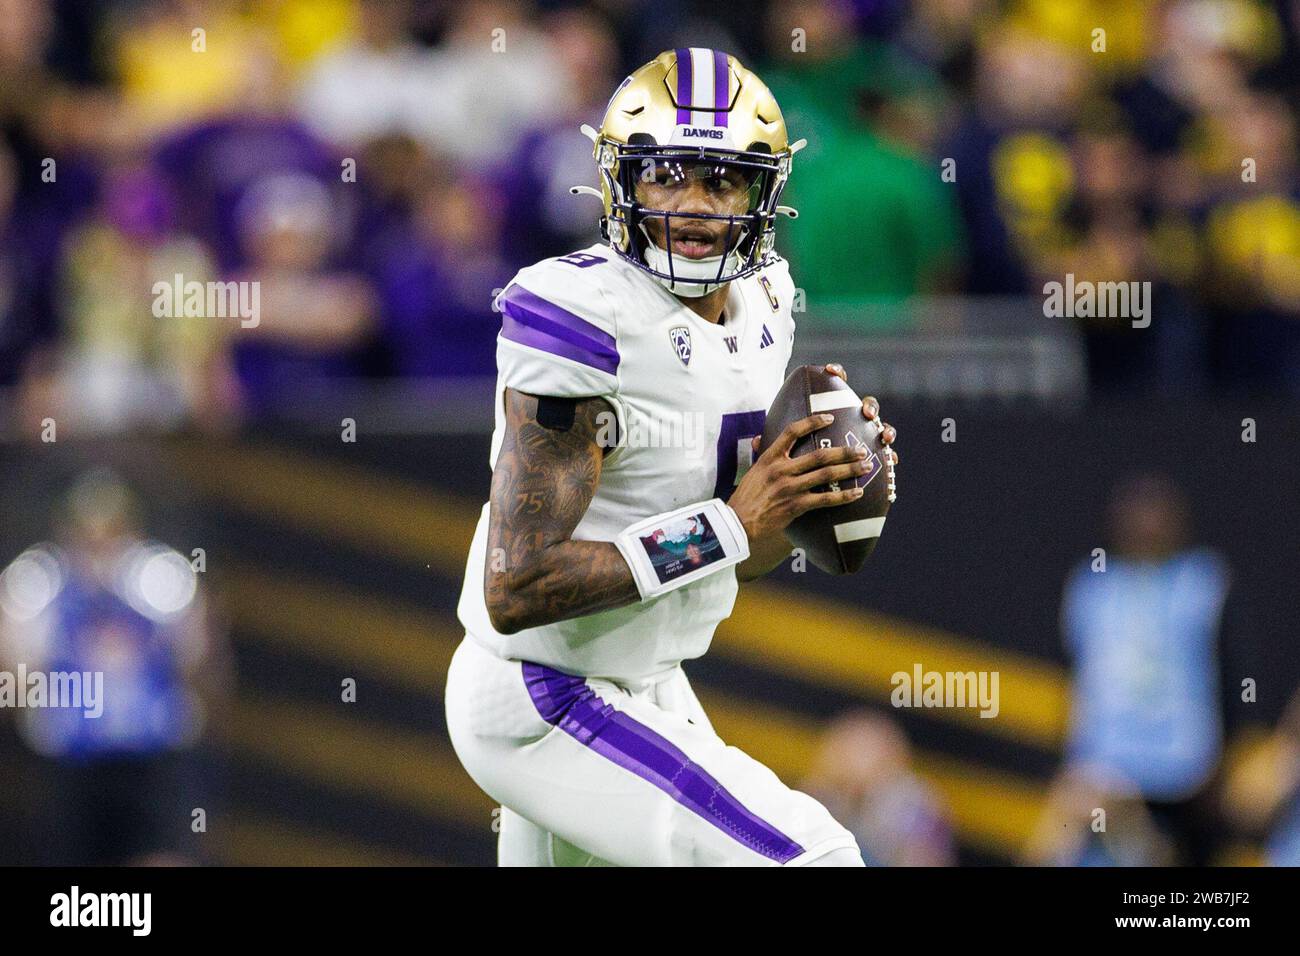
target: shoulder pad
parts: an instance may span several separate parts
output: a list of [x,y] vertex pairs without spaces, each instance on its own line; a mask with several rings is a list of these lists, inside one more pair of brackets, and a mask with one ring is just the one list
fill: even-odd
[[497,361],[507,386],[535,394],[567,396],[597,395],[611,390],[616,379],[620,358],[617,345],[616,297],[607,288],[614,275],[610,257],[589,249],[550,259],[521,270],[495,301],[502,318]]

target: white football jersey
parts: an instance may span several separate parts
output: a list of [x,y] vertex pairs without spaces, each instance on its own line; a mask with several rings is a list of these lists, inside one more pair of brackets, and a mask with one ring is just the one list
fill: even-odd
[[[725,501],[752,462],[751,439],[761,432],[767,410],[783,382],[793,343],[793,283],[784,259],[729,285],[722,321],[714,325],[695,314],[650,276],[599,244],[569,255],[548,259],[521,270],[496,300],[504,322],[498,338],[498,383],[490,463],[494,468],[506,428],[502,398],[505,387],[540,396],[605,398],[617,419],[608,424],[619,445],[606,454],[594,499],[572,535],[573,539],[613,541],[624,528],[645,518],[717,496]],[[485,606],[484,577],[489,511],[484,505],[471,549],[458,614],[469,635],[499,656],[542,664],[576,675],[631,681],[657,674],[706,652],[717,624],[731,614],[738,586],[733,567],[647,601],[504,635],[493,630]]]

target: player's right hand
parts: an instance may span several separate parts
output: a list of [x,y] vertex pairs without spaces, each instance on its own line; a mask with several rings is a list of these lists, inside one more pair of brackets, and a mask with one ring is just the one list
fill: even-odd
[[[864,446],[823,448],[791,458],[790,451],[799,439],[831,423],[835,419],[829,414],[815,414],[790,424],[758,458],[740,481],[728,502],[739,518],[751,542],[782,531],[798,516],[812,509],[842,505],[863,495],[863,489],[856,486],[838,491],[814,491],[833,481],[842,481],[865,474],[868,469],[866,461],[867,451]],[[756,436],[754,446],[757,451],[759,440]]]

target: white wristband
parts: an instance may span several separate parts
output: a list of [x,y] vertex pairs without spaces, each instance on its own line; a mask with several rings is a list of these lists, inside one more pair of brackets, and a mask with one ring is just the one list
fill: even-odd
[[662,595],[699,579],[734,566],[749,557],[749,544],[744,528],[735,512],[723,500],[715,498],[651,517],[633,524],[620,533],[615,542],[632,572],[643,601]]

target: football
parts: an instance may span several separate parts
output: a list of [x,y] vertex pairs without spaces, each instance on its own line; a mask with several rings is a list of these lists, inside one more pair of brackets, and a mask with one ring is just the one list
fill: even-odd
[[[861,444],[867,446],[869,471],[853,480],[865,489],[861,499],[832,508],[816,508],[796,518],[787,529],[787,535],[815,566],[830,574],[856,573],[875,548],[895,493],[895,471],[886,446],[880,440],[880,426],[862,416],[860,398],[844,380],[819,366],[807,365],[795,369],[783,384],[767,414],[759,451],[769,446],[788,425],[816,413],[834,414],[834,422],[798,440],[790,451],[793,458],[824,447],[849,447]],[[845,483],[837,482],[814,490],[839,490]]]

